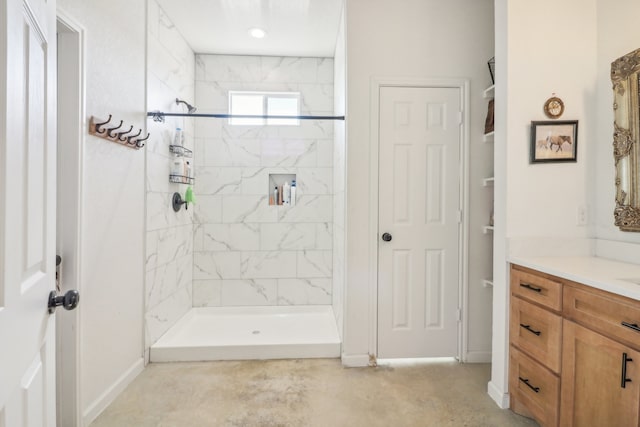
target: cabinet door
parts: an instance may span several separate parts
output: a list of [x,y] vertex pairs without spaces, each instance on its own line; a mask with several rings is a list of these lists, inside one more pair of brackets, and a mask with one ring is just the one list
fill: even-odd
[[[640,396],[640,354],[623,345],[567,320],[564,320],[563,358],[561,382],[562,386],[561,401],[561,426],[573,427],[616,426],[616,427],[639,426]],[[623,377],[631,380],[622,387]]]

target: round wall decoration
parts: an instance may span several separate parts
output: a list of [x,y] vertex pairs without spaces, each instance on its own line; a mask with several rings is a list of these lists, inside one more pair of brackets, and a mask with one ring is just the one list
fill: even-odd
[[553,96],[547,100],[544,105],[543,109],[546,116],[552,119],[557,119],[563,114],[564,110],[564,104],[562,100],[555,96]]

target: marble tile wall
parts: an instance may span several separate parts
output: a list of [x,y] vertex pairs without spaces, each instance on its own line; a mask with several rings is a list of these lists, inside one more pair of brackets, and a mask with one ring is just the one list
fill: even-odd
[[[146,146],[146,204],[147,208],[145,284],[146,294],[145,320],[146,350],[192,307],[193,243],[193,209],[174,212],[171,206],[171,197],[174,192],[185,193],[186,185],[170,183],[168,178],[173,155],[169,151],[176,127],[184,129],[186,146],[193,147],[194,119],[168,118],[163,124],[148,120],[148,127],[151,137]],[[194,98],[195,55],[155,0],[148,0],[148,44],[147,111],[185,112],[184,106],[175,104],[176,97],[192,103]]]
[[[202,119],[197,121],[195,131],[196,170],[194,232],[193,306],[285,305],[327,305],[332,303],[333,249],[333,193],[334,124],[330,121],[301,121],[299,126],[235,126],[222,119]],[[196,55],[195,94],[199,112],[228,113],[228,91],[233,90],[262,91],[295,91],[301,93],[301,115],[332,115],[334,106],[333,59],[320,58]],[[295,206],[269,206],[269,174],[297,174],[298,198]]]

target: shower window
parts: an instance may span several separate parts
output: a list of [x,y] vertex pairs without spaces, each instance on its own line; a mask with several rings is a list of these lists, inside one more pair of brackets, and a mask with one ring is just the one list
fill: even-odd
[[[231,115],[267,115],[290,116],[298,116],[300,113],[300,92],[261,92],[239,91],[229,91],[229,111]],[[269,118],[270,119],[258,118],[230,118],[229,123],[233,125],[299,125],[299,120],[295,119]]]

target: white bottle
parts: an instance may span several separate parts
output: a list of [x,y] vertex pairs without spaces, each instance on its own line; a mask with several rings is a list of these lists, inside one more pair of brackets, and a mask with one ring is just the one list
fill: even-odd
[[[172,162],[171,169],[171,175],[177,176],[179,177],[184,175],[184,171],[185,167],[183,160],[181,157],[175,157]],[[179,178],[175,178],[173,179],[177,179]]]
[[292,182],[290,192],[290,205],[293,206],[295,205],[296,201],[296,190],[297,192],[296,180],[292,180]]
[[192,170],[191,163],[189,160],[185,160],[184,163],[184,176],[188,178],[192,178]]
[[174,140],[173,145],[178,146],[182,146],[184,145],[184,141],[183,132],[181,128],[176,128],[176,130],[174,136]]
[[291,187],[287,180],[283,186],[283,205],[288,205],[290,204],[291,194]]

